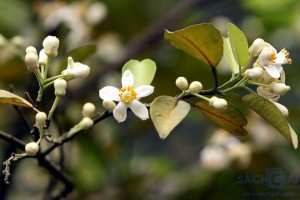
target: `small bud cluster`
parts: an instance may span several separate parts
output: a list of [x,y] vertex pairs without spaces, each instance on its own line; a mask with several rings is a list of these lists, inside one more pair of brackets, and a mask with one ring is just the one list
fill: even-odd
[[91,128],[94,124],[94,121],[92,119],[93,114],[94,114],[96,109],[94,104],[90,103],[86,103],[83,107],[82,113],[83,117],[83,118],[80,122],[79,124],[82,128],[83,130],[87,130]]
[[209,105],[217,110],[222,111],[226,110],[227,106],[227,101],[225,99],[219,98],[215,96],[211,97],[209,101]]
[[177,78],[175,83],[177,87],[181,90],[186,91],[184,90],[188,90],[188,92],[193,93],[197,93],[201,92],[203,87],[201,82],[197,81],[193,81],[189,86],[189,84],[186,78],[184,77],[179,77]]

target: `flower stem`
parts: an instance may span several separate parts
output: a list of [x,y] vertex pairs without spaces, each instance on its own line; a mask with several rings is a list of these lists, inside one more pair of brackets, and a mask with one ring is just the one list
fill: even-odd
[[56,97],[50,111],[49,110],[48,118],[47,118],[50,122],[52,118],[52,116],[56,108],[61,97],[62,96],[56,96]]

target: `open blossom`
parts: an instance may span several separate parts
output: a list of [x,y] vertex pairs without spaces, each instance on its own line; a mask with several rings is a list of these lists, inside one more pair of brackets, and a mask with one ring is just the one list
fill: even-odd
[[145,85],[135,88],[133,87],[134,79],[133,75],[130,70],[126,70],[122,76],[122,88],[119,89],[115,87],[111,86],[107,86],[99,90],[99,95],[101,99],[106,100],[118,101],[119,102],[113,111],[113,115],[119,123],[125,121],[127,114],[127,108],[129,107],[137,117],[138,116],[140,119],[145,120],[149,118],[148,110],[145,105],[138,100],[138,98],[145,97],[153,93],[154,87],[149,85]]
[[257,61],[255,62],[261,66],[268,72],[271,77],[278,79],[283,69],[281,65],[286,64],[291,64],[292,60],[289,57],[289,52],[284,49],[282,49],[278,54],[275,48],[270,45],[271,44],[266,43],[266,45],[259,55]]

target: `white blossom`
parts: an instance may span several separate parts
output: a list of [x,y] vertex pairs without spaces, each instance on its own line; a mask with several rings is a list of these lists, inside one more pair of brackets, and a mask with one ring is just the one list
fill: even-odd
[[127,108],[129,107],[135,115],[139,117],[140,119],[145,120],[149,118],[148,110],[146,106],[137,99],[145,97],[153,93],[154,87],[149,85],[145,85],[135,88],[133,87],[134,79],[133,75],[130,70],[126,70],[122,76],[122,88],[118,88],[111,86],[107,86],[99,90],[99,95],[101,99],[106,100],[118,101],[119,102],[113,110],[113,116],[119,123],[125,121],[127,114]]

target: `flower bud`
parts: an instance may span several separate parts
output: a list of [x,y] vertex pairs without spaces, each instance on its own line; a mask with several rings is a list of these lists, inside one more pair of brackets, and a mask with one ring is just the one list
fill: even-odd
[[189,87],[189,91],[192,93],[197,93],[201,92],[203,87],[202,86],[201,82],[197,81],[193,81],[190,85]]
[[290,86],[285,85],[284,83],[280,83],[272,82],[270,85],[270,89],[275,93],[280,95],[284,95],[285,94],[290,90]]
[[38,64],[38,58],[37,54],[33,53],[29,52],[31,53],[26,54],[25,57],[25,62],[27,66],[29,71],[36,71],[34,70],[38,69],[39,65]]
[[209,101],[209,105],[214,108],[220,111],[222,111],[226,109],[227,107],[227,101],[225,99],[219,98],[215,96],[213,96]]
[[189,86],[188,87],[188,82],[186,78],[184,77],[178,77],[176,80],[176,86],[181,90],[186,90]]
[[261,51],[262,51],[265,46],[265,43],[263,39],[259,38],[257,38],[250,47],[249,49],[249,53],[253,55],[254,56],[258,56]]
[[104,100],[102,103],[104,108],[108,110],[114,110],[114,109],[116,106],[115,102],[111,100]]
[[68,65],[66,70],[62,71],[61,75],[67,75],[66,78],[68,80],[70,80],[76,78],[84,78],[89,75],[90,71],[90,68],[86,65],[83,64],[79,62],[74,63],[72,57],[68,57]]
[[46,113],[42,112],[38,112],[35,117],[36,119],[36,126],[40,128],[43,128],[45,126],[47,117]]
[[288,117],[289,113],[288,109],[283,105],[279,103],[272,101],[274,104],[281,112],[285,117]]
[[49,55],[47,56],[53,57],[57,56],[58,52],[59,42],[58,38],[54,36],[48,36],[44,39],[43,44],[44,50],[46,55]]
[[82,128],[83,130],[87,130],[91,128],[92,127],[94,123],[92,119],[89,117],[84,117],[80,122],[79,124]]
[[91,117],[94,113],[96,109],[94,104],[90,103],[86,103],[83,107],[82,114],[84,117]]
[[39,149],[39,144],[38,144],[35,142],[31,142],[27,144],[26,143],[25,149],[25,153],[26,151],[27,155],[32,156],[34,156],[38,153]]
[[66,93],[67,82],[63,79],[58,79],[54,81],[55,95],[58,96],[64,96]]
[[24,39],[20,36],[13,36],[15,37],[11,38],[11,43],[16,46],[21,47],[22,47],[22,46],[24,43]]
[[38,63],[41,65],[46,65],[48,62],[49,57],[46,55],[44,49],[42,49],[39,53],[39,58]]
[[248,69],[245,71],[245,75],[247,79],[254,80],[261,78],[263,74],[264,70],[260,67],[253,67],[255,68]]
[[33,53],[37,55],[37,51],[35,47],[31,46],[28,46],[26,49],[26,54],[31,53]]

